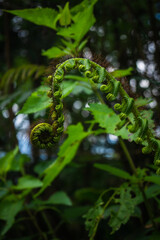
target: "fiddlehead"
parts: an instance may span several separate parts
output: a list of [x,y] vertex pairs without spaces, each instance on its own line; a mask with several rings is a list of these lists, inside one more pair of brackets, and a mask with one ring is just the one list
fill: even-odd
[[[49,76],[47,80],[51,82],[51,89],[48,93],[48,95],[52,100],[52,106],[51,104],[52,111],[51,118],[53,123],[51,125],[47,123],[40,123],[32,130],[31,135],[31,139],[32,143],[38,147],[42,148],[46,148],[51,147],[58,141],[63,131],[63,126],[64,118],[63,111],[62,94],[61,83],[63,80],[65,73],[70,71],[76,69],[84,76],[96,84],[101,84],[100,89],[106,96],[107,100],[112,101],[116,100],[117,96],[121,96],[121,103],[115,103],[114,109],[119,112],[120,121],[115,129],[121,129],[127,122],[128,126],[128,130],[132,133],[137,133],[136,143],[141,144],[145,141],[147,142],[147,146],[143,147],[142,150],[143,153],[148,153],[155,150],[155,159],[154,161],[155,165],[160,165],[160,141],[154,138],[154,137],[148,126],[148,120],[141,117],[140,113],[136,107],[134,103],[134,99],[129,97],[123,88],[119,80],[117,80],[102,67],[94,62],[87,59],[79,58],[74,58],[66,61],[58,65],[56,70],[54,74]],[[134,123],[131,123],[128,117],[131,112],[134,116]],[[160,173],[160,170],[157,171]]]

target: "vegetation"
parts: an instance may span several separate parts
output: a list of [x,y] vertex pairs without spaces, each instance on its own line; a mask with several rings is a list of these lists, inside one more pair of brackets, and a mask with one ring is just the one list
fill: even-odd
[[150,0],[133,3],[118,0],[110,1],[85,0],[78,3],[59,1],[53,3],[41,1],[34,3],[27,1],[20,4],[15,0],[11,3],[3,2],[2,22],[4,23],[4,32],[1,36],[1,41],[4,45],[4,60],[1,66],[0,97],[1,108],[0,167],[0,239],[24,240],[37,239],[54,240],[79,239],[106,239],[117,240],[128,239],[155,240],[160,238],[159,226],[160,222],[160,176],[159,103],[159,59],[160,47],[158,31],[160,27],[159,18],[159,5]]

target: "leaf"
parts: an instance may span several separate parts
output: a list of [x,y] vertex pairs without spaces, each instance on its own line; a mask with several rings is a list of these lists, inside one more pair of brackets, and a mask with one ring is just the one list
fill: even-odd
[[45,202],[45,203],[50,204],[60,204],[70,206],[72,205],[72,203],[70,199],[65,192],[61,191],[55,193],[46,201]]
[[148,125],[153,134],[155,134],[154,127],[155,129],[155,124],[153,118],[152,120],[153,114],[153,110],[149,109],[147,110],[145,110],[141,111],[141,115],[143,119],[144,118],[148,120]]
[[75,88],[77,86],[77,82],[69,81],[63,81],[62,84],[62,98],[64,98],[68,96]]
[[25,176],[18,179],[18,184],[17,186],[13,186],[14,189],[19,190],[30,189],[42,187],[43,183],[38,179],[34,177],[29,175],[25,175]]
[[160,185],[160,176],[148,176],[144,177],[144,180],[150,182],[154,183],[158,185]]
[[8,10],[6,11],[22,18],[32,22],[33,23],[44,26],[54,29],[56,29],[56,23],[58,20],[58,12],[56,10],[49,8],[29,8],[31,9],[17,10]]
[[150,98],[146,98],[140,97],[136,99],[135,100],[135,104],[137,107],[141,107],[146,105],[153,101],[154,100]]
[[3,229],[1,233],[1,235],[3,235],[11,228],[15,221],[15,218],[18,213],[22,208],[23,204],[23,200],[13,201],[13,200],[8,198],[7,200],[7,198],[3,200],[0,203],[0,219],[4,220],[5,222],[6,220],[6,224]]
[[71,16],[69,8],[69,2],[67,2],[65,6],[60,15],[59,21],[61,26],[67,26],[71,24]]
[[57,34],[64,37],[68,37],[73,39],[79,42],[80,42],[85,35],[89,30],[94,23],[95,21],[95,19],[93,15],[93,7],[91,6],[87,7],[89,8],[85,8],[83,12],[79,12],[74,18],[75,23],[71,24],[71,26],[67,28],[61,28],[58,32]]
[[[153,198],[160,194],[160,186],[158,185],[153,185],[149,186],[146,190],[145,188],[145,194],[147,198],[148,199]],[[141,191],[136,197],[137,204],[139,204],[143,202],[144,200],[143,195],[142,197]]]
[[97,1],[98,0],[93,0],[87,1],[89,0],[85,0],[83,1],[79,4],[75,5],[72,9],[71,7],[71,10],[70,10],[73,16],[74,14],[74,16],[79,12],[83,12],[85,8],[87,8],[89,6],[94,6]]
[[67,131],[68,135],[68,137],[62,145],[61,144],[60,150],[58,154],[58,158],[46,169],[44,173],[45,175],[43,181],[43,186],[39,192],[35,195],[35,197],[41,193],[42,192],[43,192],[46,187],[51,184],[52,181],[58,176],[65,166],[71,162],[75,155],[82,140],[86,137],[92,133],[90,132],[84,132],[83,128],[80,122],[76,125],[73,125],[69,126]]
[[136,204],[137,204],[135,199],[131,197],[131,191],[132,189],[128,187],[129,188],[121,188],[120,194],[120,198],[116,198],[115,201],[115,202],[120,204],[118,210],[114,211],[111,212],[111,214],[109,222],[110,227],[112,227],[112,234],[120,228],[122,224],[126,224],[130,218],[134,213]]
[[85,226],[87,231],[89,231],[89,235],[90,239],[93,239],[94,236],[97,228],[96,229],[98,219],[102,217],[103,211],[103,207],[100,206],[103,205],[103,202],[101,198],[99,198],[94,207],[89,209],[89,211],[83,216],[86,220],[85,221]]
[[17,154],[19,149],[17,145],[17,147],[15,149],[9,152],[3,157],[0,159],[0,175],[5,174],[12,168],[12,163],[14,159]]
[[63,49],[62,51],[61,49],[57,47],[53,47],[45,51],[43,49],[42,54],[43,56],[47,56],[49,59],[54,58],[58,58],[66,55],[66,54]]
[[103,128],[105,128],[106,132],[117,136],[121,136],[124,139],[130,139],[130,141],[132,141],[136,139],[136,134],[131,134],[125,126],[119,130],[114,130],[116,129],[116,125],[120,122],[119,116],[110,108],[106,105],[104,104],[100,104],[94,103],[96,104],[91,104],[90,103],[89,108],[85,108],[85,110],[91,111],[93,115],[96,122],[100,124],[98,125]]
[[21,171],[22,170],[25,163],[30,161],[30,159],[28,155],[24,154],[20,154],[16,155],[16,157],[12,163],[11,168],[10,170],[13,171]]
[[133,69],[131,66],[130,68],[122,70],[116,70],[110,73],[113,77],[117,78],[121,78],[132,74]]
[[113,167],[110,166],[106,164],[94,164],[94,168],[95,167],[102,170],[106,171],[118,177],[125,179],[132,179],[132,176],[130,174],[123,170]]
[[41,76],[44,72],[44,66],[40,66],[33,64],[24,64],[26,65],[22,65],[15,68],[12,68],[5,72],[5,73],[2,77],[0,84],[0,89],[2,89],[4,93],[7,93],[10,87],[10,84],[13,83],[15,84],[15,82],[18,87],[20,85],[18,84],[24,82],[28,79],[32,77],[34,79],[36,79]]
[[20,114],[20,113],[27,114],[34,113],[47,108],[50,106],[51,102],[50,98],[47,95],[47,91],[51,89],[50,88],[46,86],[40,86],[37,91],[33,92],[32,94],[27,100],[23,106],[23,108],[17,113]]

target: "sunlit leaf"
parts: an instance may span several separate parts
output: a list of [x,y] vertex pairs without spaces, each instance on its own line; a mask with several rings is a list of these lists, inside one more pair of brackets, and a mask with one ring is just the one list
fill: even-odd
[[112,72],[111,71],[111,75],[116,78],[121,78],[132,74],[133,69],[131,66],[130,68],[122,70],[116,70]]
[[47,95],[47,91],[51,89],[50,88],[46,86],[41,86],[38,90],[32,93],[32,94],[27,100],[23,106],[23,108],[17,113],[20,114],[20,113],[27,114],[34,113],[47,108],[50,106],[51,102],[50,98]]
[[57,47],[53,47],[45,51],[43,49],[42,54],[43,56],[47,56],[49,59],[52,58],[58,58],[63,56],[67,54],[64,52],[64,51]]
[[26,175],[18,179],[18,184],[16,186],[12,187],[17,190],[29,189],[42,187],[43,183],[38,179],[34,177],[29,175]]
[[[74,18],[74,22],[70,27],[66,28],[61,28],[58,32],[57,34],[64,37],[68,37],[73,39],[77,41],[81,41],[82,39],[94,23],[95,21],[95,19],[93,15],[93,8],[94,7],[90,6],[86,8],[85,8],[83,12],[79,12]],[[79,20],[80,18],[80,22]]]
[[64,168],[64,167],[72,161],[75,155],[82,140],[86,137],[92,133],[90,132],[84,132],[83,128],[80,122],[76,125],[72,125],[68,127],[68,132],[67,130],[68,136],[68,137],[65,141],[61,146],[58,154],[58,158],[46,169],[44,173],[45,175],[43,181],[43,186],[41,190],[37,193],[40,194],[48,185],[52,184],[51,183],[59,174]]
[[71,22],[71,16],[69,8],[69,2],[67,2],[65,6],[60,15],[59,21],[61,26],[68,26]]
[[56,10],[49,8],[29,8],[31,9],[17,10],[8,10],[6,11],[22,18],[32,22],[33,23],[44,26],[54,29],[56,29],[56,23],[58,20],[58,12]]

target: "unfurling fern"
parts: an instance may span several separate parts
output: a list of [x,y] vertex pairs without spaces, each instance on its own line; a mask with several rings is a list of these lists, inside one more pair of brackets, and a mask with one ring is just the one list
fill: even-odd
[[[133,134],[137,132],[138,136],[136,140],[136,144],[141,144],[147,141],[147,146],[143,147],[142,150],[143,153],[148,153],[155,150],[155,165],[160,165],[160,141],[154,138],[154,137],[148,126],[148,120],[141,117],[140,113],[134,103],[134,99],[129,97],[119,81],[118,81],[102,67],[94,62],[87,59],[79,58],[72,58],[58,65],[54,74],[49,76],[48,80],[51,84],[51,89],[48,93],[48,95],[52,100],[52,113],[51,118],[53,123],[51,125],[47,123],[40,123],[32,130],[31,135],[31,142],[35,145],[40,148],[47,148],[51,147],[58,142],[63,131],[63,125],[64,119],[63,110],[62,95],[61,82],[63,81],[65,73],[70,71],[76,69],[83,75],[88,78],[91,83],[93,82],[96,84],[101,84],[100,89],[106,96],[107,100],[112,101],[116,100],[117,96],[121,96],[121,103],[117,103],[114,105],[114,109],[119,112],[120,121],[117,126],[118,130],[126,124],[128,125],[128,130]],[[135,122],[131,123],[128,116],[131,112],[134,116]],[[157,173],[160,173],[160,167],[157,171]]]

